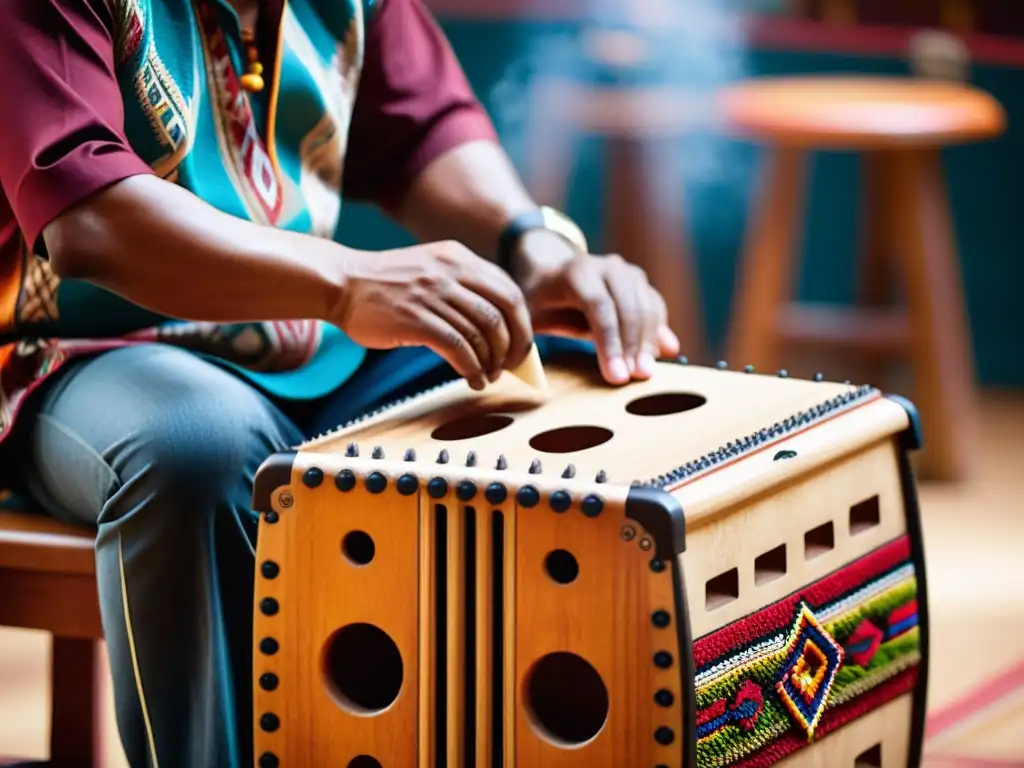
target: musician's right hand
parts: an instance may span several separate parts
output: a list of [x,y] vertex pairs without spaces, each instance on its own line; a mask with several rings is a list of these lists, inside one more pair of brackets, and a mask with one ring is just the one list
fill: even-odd
[[530,318],[521,289],[503,270],[456,242],[438,242],[382,252],[349,251],[346,264],[341,300],[331,320],[359,345],[372,349],[390,349],[405,346],[425,346],[438,353],[477,391],[496,379],[503,369],[510,369],[522,362],[534,342]]

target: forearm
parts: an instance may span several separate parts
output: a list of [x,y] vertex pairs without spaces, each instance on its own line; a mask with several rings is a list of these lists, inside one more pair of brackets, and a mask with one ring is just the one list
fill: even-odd
[[42,233],[52,263],[59,276],[87,280],[149,310],[178,319],[213,322],[329,318],[344,293],[344,265],[350,250],[330,241],[262,226],[222,213],[177,185],[149,176],[135,176],[113,185],[55,219]]
[[484,258],[495,259],[500,234],[513,216],[537,207],[525,188],[515,168],[502,148],[494,142],[485,140],[464,143],[438,157],[424,169],[410,187],[392,216],[420,241],[457,240]]

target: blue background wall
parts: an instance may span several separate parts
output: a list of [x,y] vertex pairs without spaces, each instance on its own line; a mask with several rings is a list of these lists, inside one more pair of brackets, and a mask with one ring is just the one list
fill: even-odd
[[[1024,253],[1024,207],[1015,200],[1024,183],[1024,148],[1018,128],[1024,120],[1024,70],[976,65],[972,81],[998,98],[1007,110],[1010,129],[1004,136],[990,143],[947,149],[946,163],[979,381],[989,386],[1024,386],[1024,348],[1019,340],[1024,330]],[[713,343],[721,344],[731,302],[736,266],[760,154],[759,149],[743,143],[721,140],[736,182],[717,188],[704,183],[691,190],[683,216],[698,264],[707,330]],[[827,152],[814,160],[799,298],[809,301],[849,302],[853,296],[857,240],[858,164],[854,155]],[[489,110],[494,106],[490,95],[520,51],[520,42],[545,28],[518,24],[458,20],[441,22],[475,89]],[[748,72],[757,75],[845,72],[907,74],[907,63],[901,60],[755,50],[749,57]],[[580,148],[566,209],[579,221],[599,249],[602,242],[603,169],[599,142],[585,140]],[[339,237],[355,247],[386,248],[410,242],[409,236],[371,209],[351,204],[344,213]],[[520,163],[517,136],[507,135],[513,160]]]

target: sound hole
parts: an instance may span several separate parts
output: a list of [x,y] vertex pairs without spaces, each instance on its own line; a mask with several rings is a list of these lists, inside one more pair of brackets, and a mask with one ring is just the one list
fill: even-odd
[[389,706],[398,698],[403,680],[403,662],[398,648],[390,636],[378,627],[368,624],[351,624],[334,633],[325,645],[324,660],[324,673],[328,686],[341,706],[357,714],[377,714]]
[[379,761],[372,757],[367,755],[361,755],[352,759],[348,764],[347,768],[382,768],[382,765]]
[[545,568],[549,576],[559,584],[569,584],[577,578],[579,573],[579,565],[573,554],[567,550],[558,549],[550,552],[545,559]]
[[436,428],[431,434],[433,439],[441,441],[456,441],[476,438],[497,432],[507,427],[513,423],[513,419],[509,416],[492,414],[477,414],[450,421]]
[[560,428],[541,433],[535,436],[530,440],[530,444],[535,450],[546,453],[570,453],[582,451],[598,446],[612,439],[614,435],[610,430],[601,427],[591,426],[573,426]]
[[653,417],[676,414],[698,408],[707,402],[703,396],[690,393],[663,393],[639,398],[630,402],[626,407],[627,412],[634,415]]
[[355,565],[367,565],[373,560],[375,553],[375,545],[373,539],[366,533],[358,530],[349,532],[342,541],[342,550],[347,559]]
[[596,737],[606,722],[609,709],[608,693],[600,674],[586,661],[573,653],[557,652],[542,657],[534,666],[526,682],[527,703],[533,717],[535,729],[552,743],[562,746],[578,746]]

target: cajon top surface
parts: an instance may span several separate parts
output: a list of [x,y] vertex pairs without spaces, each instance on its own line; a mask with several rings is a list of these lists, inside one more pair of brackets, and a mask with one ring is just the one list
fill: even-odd
[[399,461],[412,448],[419,461],[432,461],[446,450],[452,464],[465,466],[470,453],[479,468],[494,468],[501,460],[509,472],[525,474],[530,470],[555,477],[571,464],[579,479],[591,481],[603,472],[605,481],[622,485],[638,483],[672,490],[684,482],[777,444],[782,440],[883,398],[874,388],[665,363],[660,363],[653,378],[619,387],[604,384],[595,365],[568,367],[551,363],[547,367],[550,400],[537,405],[530,392],[506,375],[482,393],[474,393],[460,380],[379,412],[300,446],[304,452],[342,453],[355,443],[366,458],[378,447],[386,459]]
[[0,568],[86,574],[93,573],[95,568],[94,533],[86,528],[65,523],[44,515],[18,511],[0,510]]
[[856,149],[875,149],[914,146],[935,146],[991,138],[1004,130],[1006,122],[1005,112],[997,100],[984,91],[966,85],[905,78],[820,77],[789,77],[747,80],[725,90],[721,96],[723,117],[733,130],[752,138],[807,147],[842,147]]

